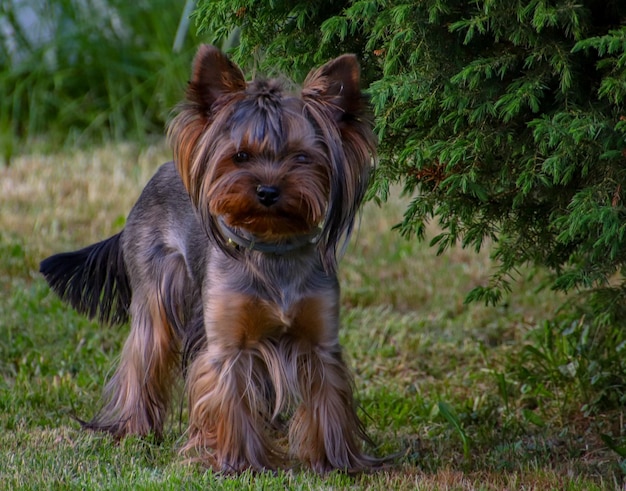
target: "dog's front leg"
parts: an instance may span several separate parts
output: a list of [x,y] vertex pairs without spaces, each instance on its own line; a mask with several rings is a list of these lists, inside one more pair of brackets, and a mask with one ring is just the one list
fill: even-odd
[[195,453],[200,461],[220,471],[237,472],[250,468],[255,470],[274,469],[282,457],[267,433],[268,422],[272,409],[266,393],[268,380],[267,369],[255,348],[259,325],[264,326],[264,317],[256,303],[244,296],[231,295],[222,297],[213,295],[208,303],[206,320],[207,338],[207,348],[196,357],[191,367],[187,383],[189,402],[189,440],[182,451]]
[[294,332],[303,340],[308,341],[298,355],[297,372],[289,375],[296,378],[294,385],[298,387],[300,404],[292,418],[289,437],[291,451],[303,462],[319,473],[337,469],[349,471],[360,471],[368,469],[377,464],[377,460],[365,454],[362,449],[362,443],[370,441],[357,414],[353,393],[353,378],[341,355],[341,348],[338,341],[338,314],[337,301],[331,294],[303,300],[294,324]]

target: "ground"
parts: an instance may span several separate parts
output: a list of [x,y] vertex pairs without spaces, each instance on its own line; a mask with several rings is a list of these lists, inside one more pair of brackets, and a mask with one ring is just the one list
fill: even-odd
[[38,274],[38,261],[52,253],[79,248],[118,232],[141,189],[159,164],[169,159],[165,146],[110,145],[89,150],[17,157],[8,167],[0,167],[0,458],[0,488],[19,489],[276,489],[571,490],[620,489],[625,464],[620,455],[606,447],[606,435],[623,435],[623,411],[590,415],[566,383],[548,383],[523,370],[528,366],[553,365],[567,377],[567,358],[557,360],[531,342],[538,336],[551,336],[544,324],[563,299],[541,288],[542,272],[521,270],[511,294],[497,307],[464,304],[465,294],[486,280],[492,268],[488,247],[478,254],[457,247],[438,257],[426,243],[402,238],[392,228],[400,219],[408,198],[397,193],[385,204],[368,203],[341,266],[342,300],[342,342],[354,374],[362,415],[376,444],[375,454],[396,456],[385,469],[374,473],[352,476],[336,473],[320,477],[301,470],[234,477],[221,476],[185,462],[177,453],[184,435],[185,404],[177,406],[162,442],[129,438],[117,444],[106,435],[83,433],[75,418],[89,418],[96,410],[103,385],[112,370],[128,328],[104,328],[81,317],[59,301]]

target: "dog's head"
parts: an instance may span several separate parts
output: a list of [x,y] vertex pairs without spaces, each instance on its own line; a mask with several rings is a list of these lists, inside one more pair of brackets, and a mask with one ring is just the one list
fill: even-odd
[[222,247],[227,248],[226,241],[231,234],[242,234],[253,242],[272,244],[300,243],[300,239],[317,241],[326,269],[335,269],[337,248],[342,239],[349,236],[366,189],[375,149],[375,142],[366,102],[360,91],[360,75],[358,63],[353,55],[343,55],[312,71],[307,77],[299,93],[289,93],[278,80],[257,80],[247,83],[240,69],[215,47],[205,45],[200,47],[194,61],[192,77],[187,90],[187,99],[169,126],[168,133],[178,170],[194,205],[198,209],[207,230]]

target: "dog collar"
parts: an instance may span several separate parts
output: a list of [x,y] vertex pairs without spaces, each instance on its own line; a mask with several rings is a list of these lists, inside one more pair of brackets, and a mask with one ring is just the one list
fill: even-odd
[[319,238],[320,234],[319,228],[312,233],[297,236],[287,241],[273,242],[260,241],[253,235],[239,229],[236,229],[226,224],[222,216],[218,216],[217,221],[219,228],[223,235],[227,240],[228,244],[232,246],[264,253],[280,255],[302,248],[306,246],[315,244]]

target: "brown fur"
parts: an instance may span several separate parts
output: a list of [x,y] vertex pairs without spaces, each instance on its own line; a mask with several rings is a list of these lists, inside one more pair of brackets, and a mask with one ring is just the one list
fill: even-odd
[[163,306],[154,295],[143,306],[136,303],[131,304],[131,316],[133,320],[130,334],[123,348],[120,365],[105,389],[106,406],[100,411],[100,416],[85,425],[89,428],[105,429],[118,438],[131,434],[145,436],[151,433],[161,436],[174,381],[174,373],[179,357],[179,344],[166,317]]
[[162,434],[181,359],[189,408],[188,440],[181,450],[190,457],[227,473],[292,466],[297,460],[320,473],[334,469],[367,470],[380,462],[364,453],[363,443],[369,441],[357,413],[351,374],[343,360],[339,340],[339,289],[336,273],[338,252],[349,237],[367,185],[375,147],[367,106],[360,91],[359,69],[354,55],[344,55],[311,72],[299,93],[289,93],[275,79],[246,82],[241,71],[216,48],[201,46],[195,59],[186,100],[167,129],[174,153],[174,162],[163,165],[145,188],[120,234],[80,251],[53,256],[42,262],[41,270],[55,290],[82,312],[119,322],[130,316],[131,330],[116,371],[105,390],[105,405],[85,427],[108,431],[119,438],[129,434]]

